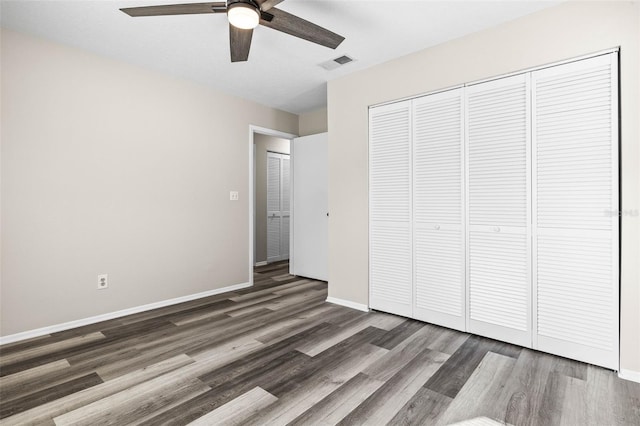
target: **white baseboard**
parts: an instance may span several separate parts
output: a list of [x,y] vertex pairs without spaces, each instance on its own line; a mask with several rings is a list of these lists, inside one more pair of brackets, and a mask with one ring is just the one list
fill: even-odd
[[622,379],[640,383],[640,372],[629,370],[624,369],[620,369],[618,373],[618,377]]
[[234,285],[220,288],[167,300],[161,301],[104,314],[45,327],[0,337],[0,345],[6,344],[28,339],[83,326],[138,313],[202,298],[223,293],[250,287],[251,283],[242,283]]
[[327,297],[326,301],[335,304],[362,311],[367,312],[369,312],[369,308],[367,305],[354,302],[337,298],[331,297]]
[[255,267],[264,266],[268,264],[268,262],[266,261],[255,262]]

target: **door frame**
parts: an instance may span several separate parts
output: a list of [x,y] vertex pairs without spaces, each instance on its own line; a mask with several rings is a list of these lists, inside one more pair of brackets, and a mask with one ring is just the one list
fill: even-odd
[[[248,145],[249,165],[249,185],[247,194],[249,194],[249,272],[249,281],[250,287],[254,285],[253,273],[255,264],[254,260],[255,240],[255,182],[255,165],[254,134],[256,133],[290,140],[290,145],[293,138],[297,137],[297,135],[263,127],[254,125],[249,125],[249,141]],[[293,179],[290,175],[290,200],[292,206],[293,204]],[[290,226],[290,264],[293,260],[291,253],[293,248],[291,244],[293,237],[292,226]],[[293,208],[290,215],[290,225],[293,220]],[[290,158],[293,159],[293,154],[291,151]]]

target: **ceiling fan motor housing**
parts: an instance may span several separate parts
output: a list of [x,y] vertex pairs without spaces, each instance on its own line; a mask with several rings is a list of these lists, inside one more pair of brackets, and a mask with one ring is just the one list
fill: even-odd
[[227,9],[230,9],[234,7],[242,5],[243,7],[247,7],[248,6],[254,8],[258,13],[260,12],[260,8],[257,3],[251,0],[227,0]]

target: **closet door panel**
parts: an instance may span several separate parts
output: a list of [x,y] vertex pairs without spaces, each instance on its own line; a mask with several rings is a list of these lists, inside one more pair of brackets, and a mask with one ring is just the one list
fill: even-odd
[[524,74],[470,86],[466,90],[466,155],[467,177],[467,282],[467,311],[468,331],[493,338],[525,346],[531,346],[530,199],[530,91],[528,74]]
[[269,152],[267,154],[267,249],[267,261],[272,262],[281,260],[282,225],[281,202],[282,162],[282,155]]
[[534,294],[536,303],[534,348],[613,369],[618,369],[618,179],[617,54],[609,54],[537,71],[532,73],[534,131],[533,135],[534,151]]
[[470,273],[469,304],[470,332],[530,347],[529,326],[530,299],[528,291],[530,287],[529,264],[529,249],[527,235],[517,228],[510,232],[469,232],[469,269]]
[[407,101],[380,107],[372,108],[369,113],[369,189],[370,287],[370,308],[406,316],[412,316],[413,297],[412,290],[412,251],[411,166],[411,102]]
[[415,295],[414,318],[460,330],[465,330],[464,299],[465,280],[464,271],[464,218],[463,209],[464,193],[463,188],[464,174],[463,103],[462,88],[422,97],[413,101],[413,213],[415,277]]

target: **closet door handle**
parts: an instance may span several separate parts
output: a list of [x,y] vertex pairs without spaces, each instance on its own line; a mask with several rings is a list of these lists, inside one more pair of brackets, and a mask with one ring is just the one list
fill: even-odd
[[493,227],[494,232],[500,232],[500,227],[499,227],[495,226],[497,227]]
[[435,224],[434,229],[439,230],[440,229],[440,225],[436,225]]

